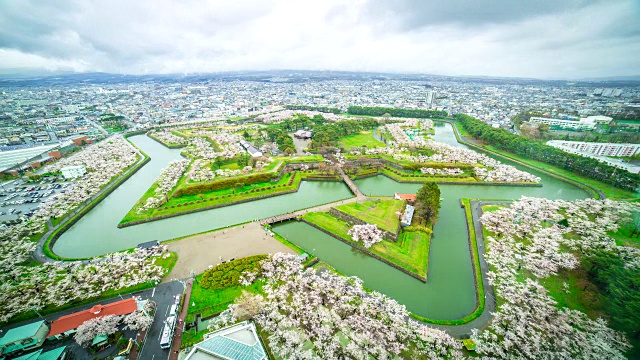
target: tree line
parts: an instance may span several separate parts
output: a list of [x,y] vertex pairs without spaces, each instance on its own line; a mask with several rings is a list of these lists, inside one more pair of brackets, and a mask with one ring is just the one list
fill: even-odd
[[279,149],[287,154],[291,154],[295,153],[295,145],[291,137],[280,125],[275,127],[271,127],[267,129],[267,135],[269,139],[277,144]]
[[299,110],[316,111],[328,113],[338,114],[342,113],[342,110],[338,108],[326,107],[319,106],[301,105],[288,105],[287,104],[286,109],[293,110]]
[[441,204],[440,201],[441,193],[438,185],[434,182],[426,182],[418,191],[416,195],[415,208],[415,213],[426,221],[432,225],[436,222]]
[[372,107],[350,106],[348,109],[348,113],[354,115],[380,116],[389,115],[393,117],[427,118],[443,118],[448,116],[448,112],[444,111],[435,110],[413,109],[392,108],[382,107]]
[[575,154],[568,153],[540,142],[519,136],[502,129],[493,128],[485,123],[470,116],[462,114],[458,114],[454,116],[467,132],[476,139],[480,139],[487,142],[498,149],[538,161],[559,167],[622,189],[634,191],[640,183],[640,174],[634,174],[622,169],[601,162],[595,159]]

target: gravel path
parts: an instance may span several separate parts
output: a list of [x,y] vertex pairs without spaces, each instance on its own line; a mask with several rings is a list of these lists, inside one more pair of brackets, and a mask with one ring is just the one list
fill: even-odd
[[170,274],[163,279],[165,283],[175,278],[180,279],[191,277],[191,270],[197,274],[206,271],[210,265],[216,266],[220,261],[219,256],[223,261],[235,258],[240,258],[252,255],[274,253],[281,252],[295,254],[295,252],[277,240],[266,234],[257,221],[247,224],[194,236],[167,244],[170,251],[178,252],[178,261]]

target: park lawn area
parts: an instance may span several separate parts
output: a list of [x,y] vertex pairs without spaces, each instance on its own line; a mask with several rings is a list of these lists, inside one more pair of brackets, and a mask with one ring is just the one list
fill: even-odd
[[361,131],[360,134],[352,135],[341,138],[340,141],[343,147],[348,150],[354,147],[365,147],[369,148],[384,147],[385,144],[373,137],[372,131]]
[[[418,275],[425,277],[427,273],[428,259],[429,250],[431,235],[421,231],[414,231],[400,234],[398,242],[392,242],[387,240],[374,244],[369,251]],[[304,215],[303,219],[320,227],[330,232],[343,239],[353,242],[352,238],[347,234],[351,227],[348,223],[331,215],[326,212],[312,212]]]
[[162,258],[161,256],[154,257],[153,260],[153,264],[163,267],[165,271],[162,276],[165,276],[169,274],[177,262],[178,258],[178,254],[175,252],[169,252],[170,256],[166,258]]
[[599,181],[578,175],[573,172],[551,165],[538,161],[530,159],[517,155],[499,150],[492,146],[486,145],[482,147],[500,154],[506,157],[515,159],[528,164],[534,167],[543,169],[551,173],[566,177],[577,182],[589,185],[603,192],[609,199],[625,199],[640,198],[640,193],[635,193],[606,184]]
[[375,199],[360,203],[356,202],[338,206],[337,205],[336,209],[369,223],[377,225],[381,229],[394,233],[397,231],[400,223],[398,213],[400,213],[403,207],[403,200],[387,199]]
[[248,286],[237,285],[221,289],[202,288],[199,283],[203,275],[201,274],[195,277],[197,281],[193,283],[189,307],[186,319],[186,322],[191,322],[195,320],[195,315],[199,314],[203,317],[207,317],[226,310],[229,304],[230,304],[245,291],[252,293],[261,293],[261,289],[265,282],[258,280]]

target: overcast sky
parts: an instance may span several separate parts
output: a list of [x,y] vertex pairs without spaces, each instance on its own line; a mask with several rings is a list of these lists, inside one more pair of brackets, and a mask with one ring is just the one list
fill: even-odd
[[134,74],[218,72],[223,71],[285,69],[372,71],[458,75],[481,75],[550,78],[573,78],[640,75],[640,0],[353,0],[349,1],[261,0],[173,0],[114,0],[102,1],[80,0],[1,0],[0,5],[0,71],[31,70],[91,72],[95,71]]

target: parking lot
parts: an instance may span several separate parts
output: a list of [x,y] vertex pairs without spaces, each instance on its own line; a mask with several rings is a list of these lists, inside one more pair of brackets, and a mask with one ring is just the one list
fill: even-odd
[[21,218],[29,218],[39,206],[43,202],[51,196],[64,191],[72,184],[72,180],[66,180],[61,177],[53,176],[34,181],[20,179],[13,182],[0,184],[0,224],[9,224]]

